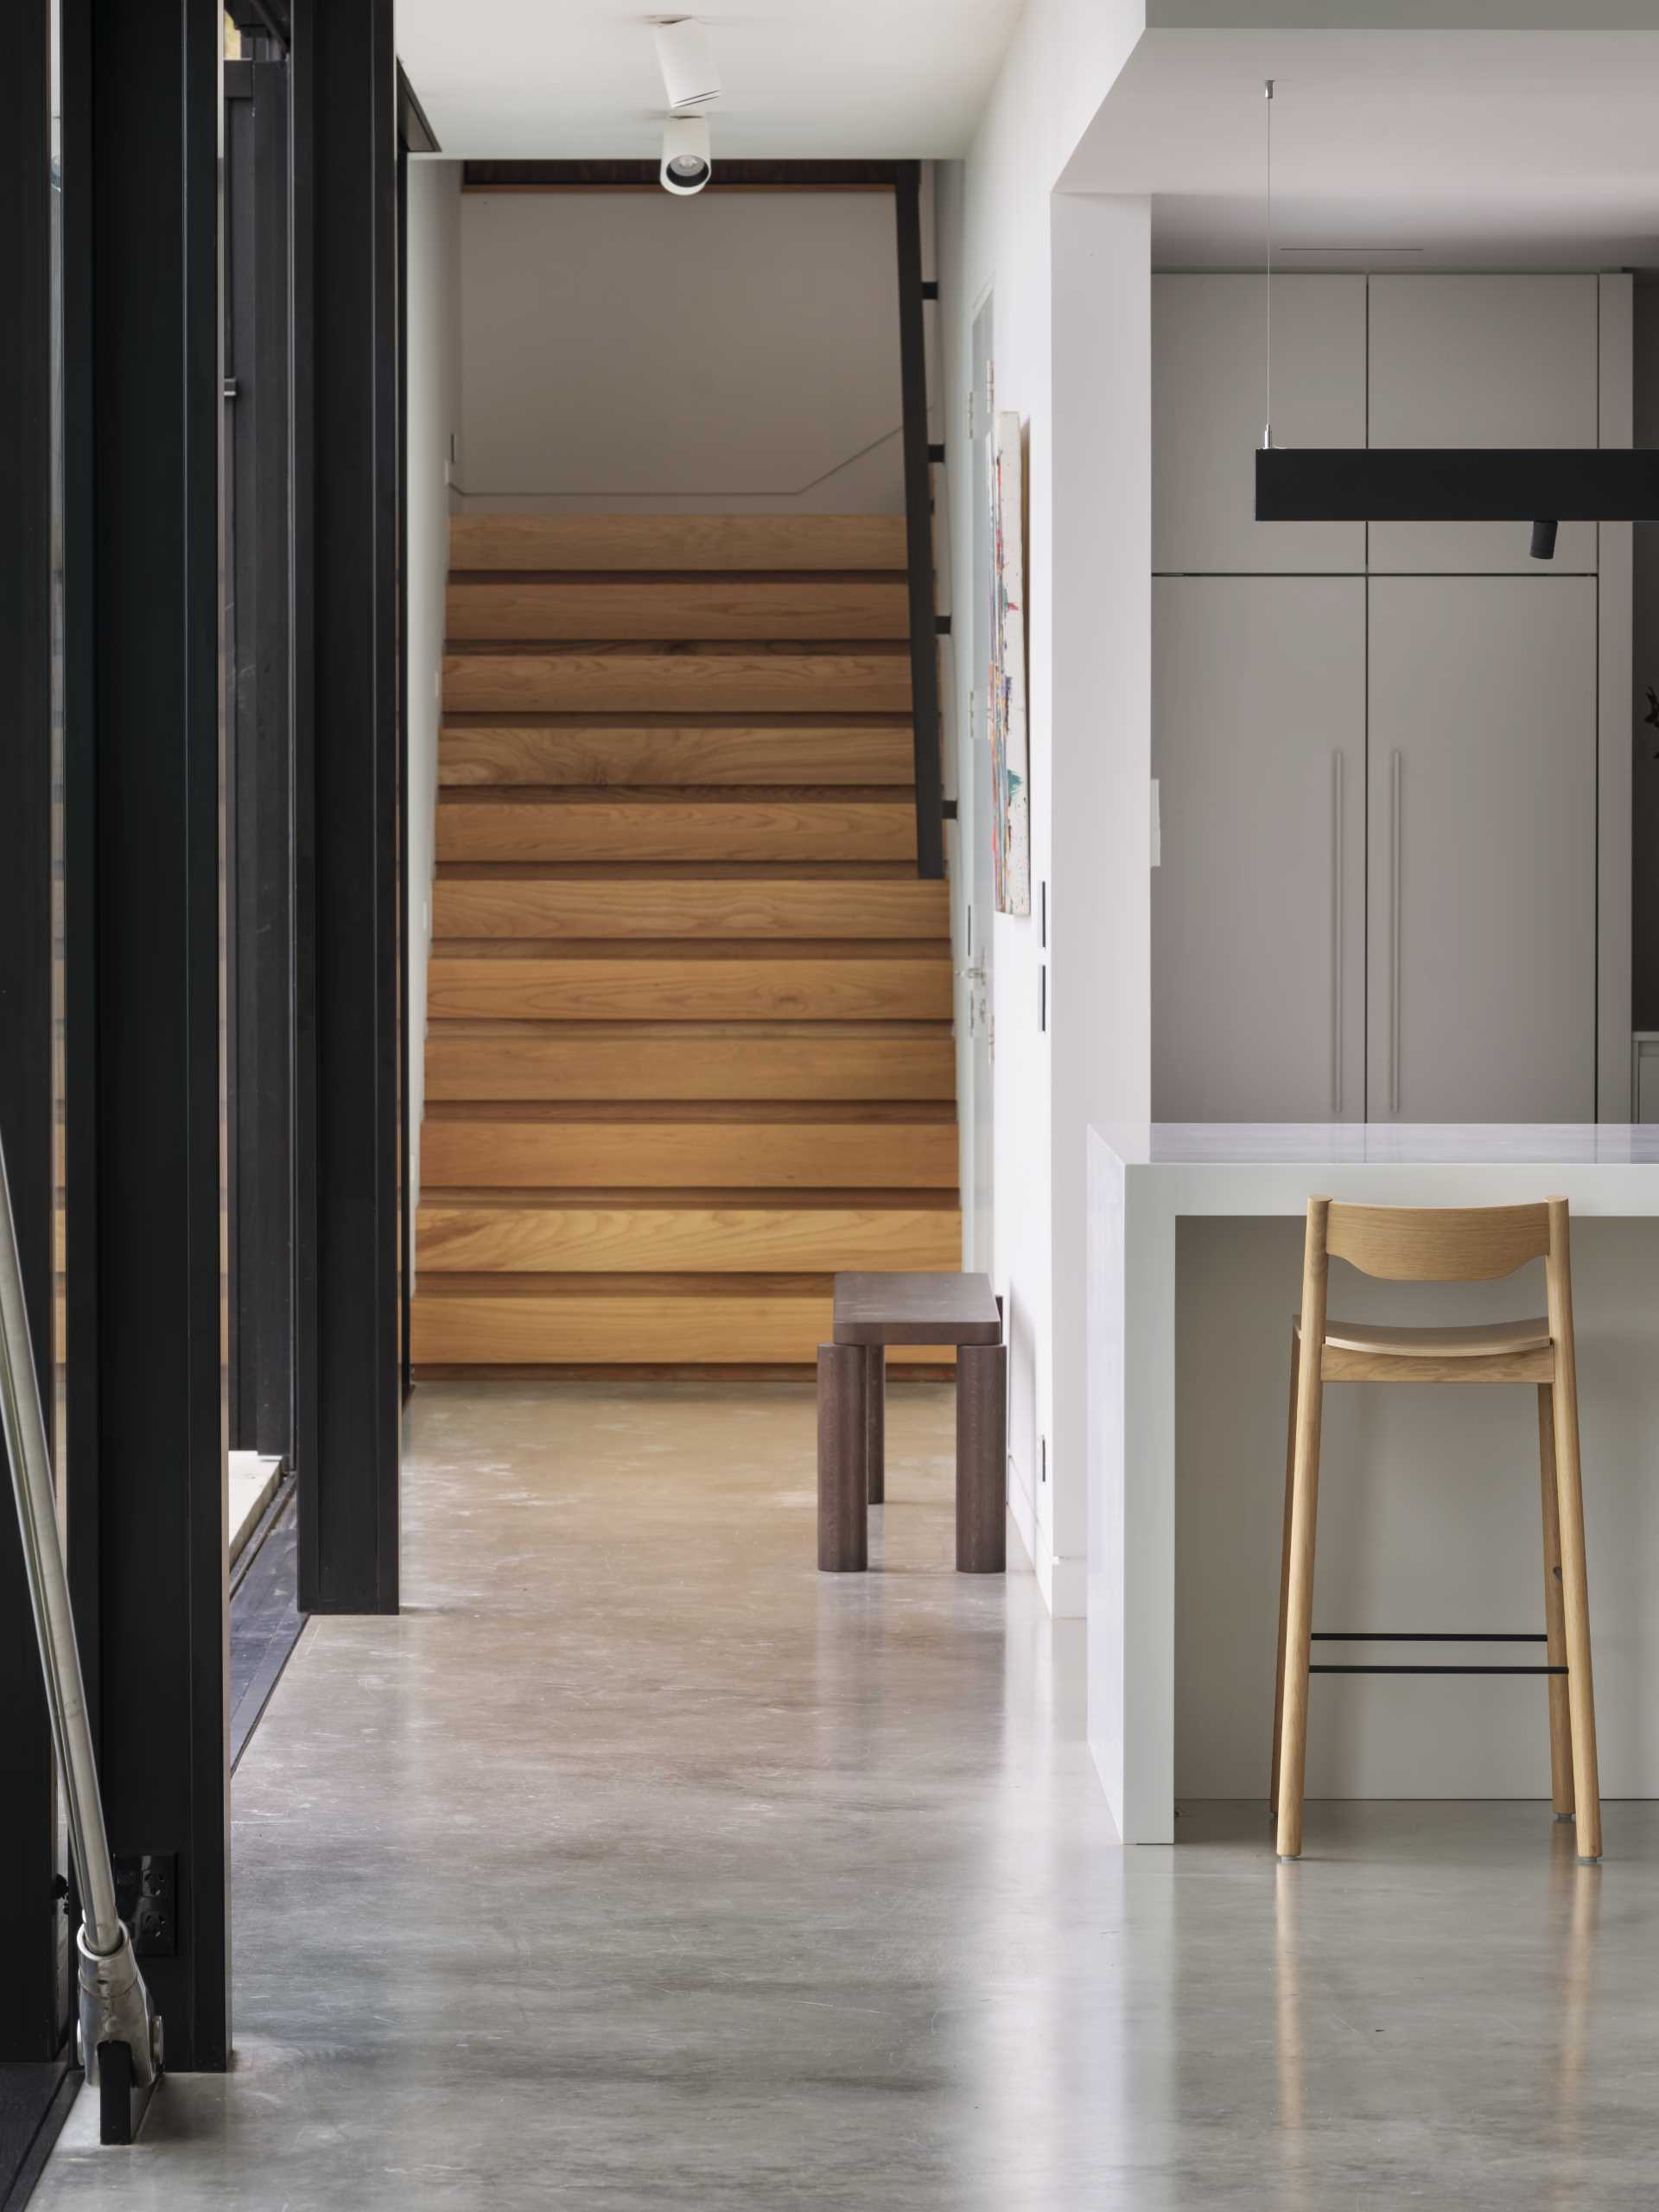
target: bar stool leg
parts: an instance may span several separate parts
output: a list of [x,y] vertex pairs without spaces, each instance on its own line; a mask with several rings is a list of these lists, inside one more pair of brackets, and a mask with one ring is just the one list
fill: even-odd
[[1299,1334],[1294,1327],[1291,1334],[1289,1398],[1281,1547],[1281,1572],[1277,1634],[1276,1674],[1271,1759],[1269,1817],[1276,1820],[1279,1800],[1279,1786],[1286,1664],[1286,1637],[1289,1590],[1295,1442],[1300,1342]]
[[818,1567],[826,1573],[860,1572],[868,1568],[868,1446],[865,1347],[830,1344],[819,1345],[817,1361]]
[[[1565,1666],[1567,1659],[1554,1432],[1554,1389],[1548,1383],[1540,1385],[1537,1393],[1543,1538],[1544,1604],[1548,1661],[1551,1666]],[[1548,1684],[1553,1808],[1557,1821],[1571,1820],[1574,1808],[1571,1714],[1567,1678],[1552,1675]]]
[[1001,1573],[1006,1569],[1007,1399],[1007,1349],[997,1344],[957,1346],[957,1567],[961,1573]]
[[1583,1516],[1567,1206],[1565,1199],[1549,1199],[1550,1247],[1545,1262],[1548,1313],[1554,1351],[1554,1419],[1569,1704],[1572,1730],[1577,1852],[1580,1863],[1599,1860],[1602,1848]]
[[1299,1361],[1285,1638],[1285,1674],[1277,1812],[1277,1853],[1281,1859],[1301,1855],[1309,1675],[1322,1407],[1322,1357],[1325,1329],[1329,1200],[1315,1198],[1309,1205],[1300,1322],[1302,1352]]
[[873,1504],[885,1502],[885,1346],[878,1344],[867,1347],[867,1444],[868,1502]]

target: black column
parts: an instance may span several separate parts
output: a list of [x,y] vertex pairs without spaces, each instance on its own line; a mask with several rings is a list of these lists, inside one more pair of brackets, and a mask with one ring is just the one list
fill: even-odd
[[397,1605],[399,1346],[397,891],[397,107],[391,0],[295,0],[292,49],[295,153],[296,806],[296,1459],[300,1512],[300,1606],[311,1611],[395,1611]]
[[287,60],[277,60],[226,67],[225,188],[226,312],[227,650],[231,660],[226,810],[232,950],[227,999],[231,1231],[231,1446],[286,1458],[292,1450],[292,1236],[291,1144],[292,916],[289,445],[289,152]]
[[225,1421],[221,1362],[219,414],[218,153],[223,14],[217,0],[69,0],[64,10],[67,526],[67,1376],[72,1573],[98,1731],[105,1809],[113,1854],[169,1853],[178,1885],[173,1951],[143,1959],[175,2069],[223,2069],[229,2049]]
[[[51,963],[51,530],[52,412],[49,10],[46,0],[15,0],[0,12],[0,288],[9,326],[0,348],[0,1115],[42,1404],[53,1406],[54,1200]],[[48,2060],[54,2052],[64,2013],[58,1980],[51,1737],[10,1480],[0,1461],[0,1802],[8,1810],[0,1822],[0,2062]]]

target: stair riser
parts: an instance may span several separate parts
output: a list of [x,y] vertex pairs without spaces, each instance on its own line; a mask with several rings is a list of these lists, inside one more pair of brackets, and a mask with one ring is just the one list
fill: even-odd
[[913,780],[913,741],[908,727],[884,730],[849,724],[806,729],[602,727],[590,729],[504,725],[447,728],[441,736],[439,776],[443,787],[689,785],[909,785]]
[[626,1020],[949,1020],[952,1010],[950,967],[937,960],[625,960],[435,959],[429,968],[429,1014],[435,1022],[449,1019]]
[[429,1099],[563,1103],[592,1101],[944,1101],[954,1097],[954,1041],[948,1033],[934,1038],[821,1038],[804,1033],[799,1041],[689,1035],[663,1039],[609,1039],[584,1032],[567,1041],[529,1030],[522,1037],[479,1036],[435,1023],[427,1040],[426,1090]]
[[[416,1363],[495,1366],[646,1363],[775,1363],[811,1364],[819,1344],[830,1339],[833,1306],[829,1295],[741,1294],[646,1295],[423,1295],[417,1291],[411,1309],[411,1352]],[[950,1365],[955,1357],[950,1347],[894,1347],[887,1355],[891,1364]]]
[[538,940],[694,939],[949,940],[948,892],[944,883],[866,880],[846,882],[698,882],[644,880],[550,881],[438,879],[434,890],[433,927],[435,938]]
[[508,862],[755,861],[912,861],[915,854],[915,815],[911,804],[842,801],[755,804],[735,801],[707,804],[485,802],[446,797],[438,807],[436,834],[438,861]]
[[902,655],[684,653],[513,655],[485,652],[446,656],[443,665],[443,701],[446,712],[637,712],[648,710],[823,714],[838,712],[909,713],[911,703],[910,662]]
[[903,572],[907,558],[906,524],[903,516],[588,516],[476,514],[454,516],[450,524],[450,565],[455,570],[701,570],[709,571],[887,569]]
[[452,582],[448,594],[448,636],[467,641],[592,640],[902,640],[908,631],[908,590],[906,580],[753,582],[670,580],[546,580],[522,577]]
[[955,1209],[869,1208],[650,1207],[502,1207],[423,1200],[418,1215],[420,1267],[423,1273],[799,1273],[853,1268],[944,1268],[960,1264],[960,1217]]
[[429,1120],[422,1141],[422,1174],[428,1187],[541,1188],[800,1189],[956,1188],[958,1166],[957,1133],[955,1124],[564,1122],[444,1120]]

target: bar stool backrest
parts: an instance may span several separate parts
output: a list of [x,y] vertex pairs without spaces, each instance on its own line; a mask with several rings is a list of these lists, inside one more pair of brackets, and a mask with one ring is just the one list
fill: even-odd
[[1477,1281],[1505,1277],[1534,1259],[1548,1257],[1552,1249],[1551,1203],[1475,1209],[1420,1209],[1368,1206],[1315,1199],[1309,1204],[1309,1246],[1315,1244],[1320,1212],[1325,1214],[1325,1250],[1374,1278],[1414,1281]]

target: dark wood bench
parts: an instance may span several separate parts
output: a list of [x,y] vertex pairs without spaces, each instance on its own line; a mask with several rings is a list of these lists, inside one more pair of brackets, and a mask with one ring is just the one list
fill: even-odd
[[826,1572],[859,1572],[868,1567],[868,1507],[885,1499],[885,1349],[889,1344],[952,1346],[957,1358],[957,1566],[963,1573],[1001,1573],[1006,1564],[1007,1357],[1000,1307],[986,1274],[855,1272],[835,1276],[833,1343],[819,1346],[817,1370],[818,1447],[818,1566]]

